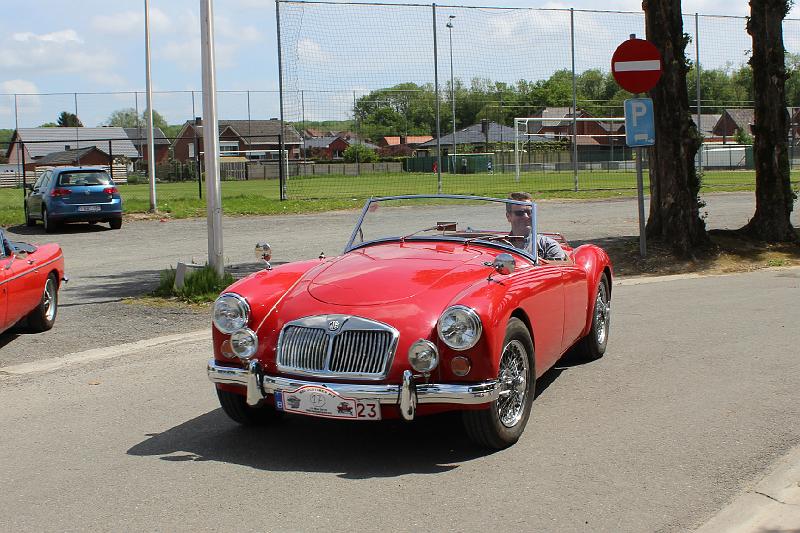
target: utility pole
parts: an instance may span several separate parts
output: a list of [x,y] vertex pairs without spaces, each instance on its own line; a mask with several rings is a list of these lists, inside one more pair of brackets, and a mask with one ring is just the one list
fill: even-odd
[[150,198],[150,212],[156,212],[156,183],[153,132],[152,86],[151,78],[150,49],[149,14],[149,0],[145,0],[145,38],[146,60],[146,77],[147,135],[148,171]]

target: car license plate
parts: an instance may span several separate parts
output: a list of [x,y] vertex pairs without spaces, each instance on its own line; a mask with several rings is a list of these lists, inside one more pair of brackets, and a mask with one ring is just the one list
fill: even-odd
[[380,403],[376,400],[358,400],[344,397],[325,387],[312,385],[306,385],[292,391],[275,391],[275,404],[276,408],[287,412],[329,418],[360,420],[381,420],[381,414]]
[[87,206],[78,206],[78,211],[81,212],[94,212],[101,211],[101,207],[99,206],[93,205],[89,205]]

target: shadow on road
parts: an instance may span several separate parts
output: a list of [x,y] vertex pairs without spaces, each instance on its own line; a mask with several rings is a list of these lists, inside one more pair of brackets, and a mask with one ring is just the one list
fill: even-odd
[[[456,469],[460,463],[489,455],[494,452],[476,446],[468,438],[462,426],[460,413],[448,413],[418,418],[412,423],[396,420],[386,420],[376,423],[326,420],[299,416],[287,416],[270,427],[242,427],[231,421],[220,408],[181,424],[161,433],[151,434],[148,439],[130,448],[126,453],[136,456],[157,456],[166,461],[221,461],[269,471],[326,472],[337,473],[344,479],[360,479],[398,476],[408,474],[435,474]],[[560,367],[549,371],[537,380],[537,397],[544,393],[565,369]]]
[[93,233],[111,231],[107,223],[97,223],[93,224],[83,223],[79,223],[61,224],[55,227],[53,232],[49,234],[45,232],[44,228],[40,223],[33,226],[29,226],[22,224],[11,226],[7,228],[9,232],[20,235],[40,235],[47,236],[63,234],[70,234]]
[[[70,291],[66,297],[67,302],[60,304],[65,307],[85,304],[89,302],[95,303],[120,301],[125,298],[146,295],[156,289],[160,281],[161,270],[137,270],[120,273],[94,276],[84,276],[80,278],[80,286],[73,289],[67,283],[66,290]],[[73,278],[72,282],[79,281]]]

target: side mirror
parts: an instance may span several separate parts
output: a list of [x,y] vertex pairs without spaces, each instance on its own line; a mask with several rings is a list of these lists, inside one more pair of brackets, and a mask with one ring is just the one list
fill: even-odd
[[264,242],[258,242],[255,247],[255,253],[257,261],[264,261],[266,264],[266,269],[270,270],[271,268],[270,262],[272,254],[271,251],[271,247],[268,243]]
[[506,253],[502,253],[497,255],[491,265],[495,269],[498,274],[504,275],[508,275],[514,272],[515,268],[515,260],[511,254]]

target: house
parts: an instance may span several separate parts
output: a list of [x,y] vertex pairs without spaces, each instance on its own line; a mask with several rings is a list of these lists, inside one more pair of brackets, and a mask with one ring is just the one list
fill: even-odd
[[333,131],[327,130],[323,130],[315,128],[307,128],[303,130],[303,138],[306,139],[318,138],[329,137],[335,137],[338,133]]
[[714,136],[721,138],[723,143],[736,142],[735,138],[738,132],[742,131],[749,135],[753,135],[752,126],[754,123],[754,111],[751,107],[741,109],[725,109],[713,129]]
[[326,137],[304,139],[304,157],[308,158],[323,159],[327,160],[342,159],[345,151],[350,145],[346,140],[338,136],[330,136]]
[[49,166],[47,167],[68,166],[107,166],[110,162],[109,154],[93,146],[85,148],[73,149],[51,153],[30,163],[26,163],[26,170],[31,170],[37,167]]
[[[700,114],[700,126],[698,129],[705,143],[706,142],[722,142],[722,139],[715,135],[714,130],[722,115],[720,114]],[[697,128],[698,125],[698,118],[696,114],[691,114],[691,118]]]
[[418,145],[429,141],[433,139],[433,137],[429,135],[401,135],[399,136],[384,136],[377,140],[377,146],[382,148],[384,147],[405,145],[413,148]]
[[[218,120],[220,156],[241,156],[251,161],[268,160],[277,160],[279,155],[281,131],[284,133],[284,144],[288,159],[300,159],[303,139],[290,123],[281,128],[281,121],[277,119],[267,120]],[[174,159],[184,162],[196,159],[197,152],[203,153],[203,128],[201,119],[197,118],[193,121],[187,121],[180,131],[173,144]]]
[[139,153],[124,130],[119,127],[100,127],[96,128],[76,127],[42,127],[38,128],[21,128],[14,131],[6,152],[9,164],[16,164],[22,160],[28,169],[30,163],[34,163],[48,154],[90,147],[94,147],[112,157],[124,156],[132,160],[139,159]]
[[[548,107],[539,111],[534,117],[541,117],[542,121],[528,121],[528,133],[535,133],[551,139],[572,139],[574,126],[577,137],[576,141],[579,148],[590,146],[598,147],[624,144],[624,140],[621,136],[624,132],[623,122],[595,120],[582,120],[573,122],[572,107]],[[579,110],[575,118],[586,119],[596,118],[585,110]]]
[[[147,135],[147,131],[146,127],[139,127],[137,128],[124,128],[125,132],[137,150],[140,156],[140,160],[146,161],[148,158]],[[159,164],[167,162],[171,143],[160,128],[153,127],[154,149],[155,163]]]

